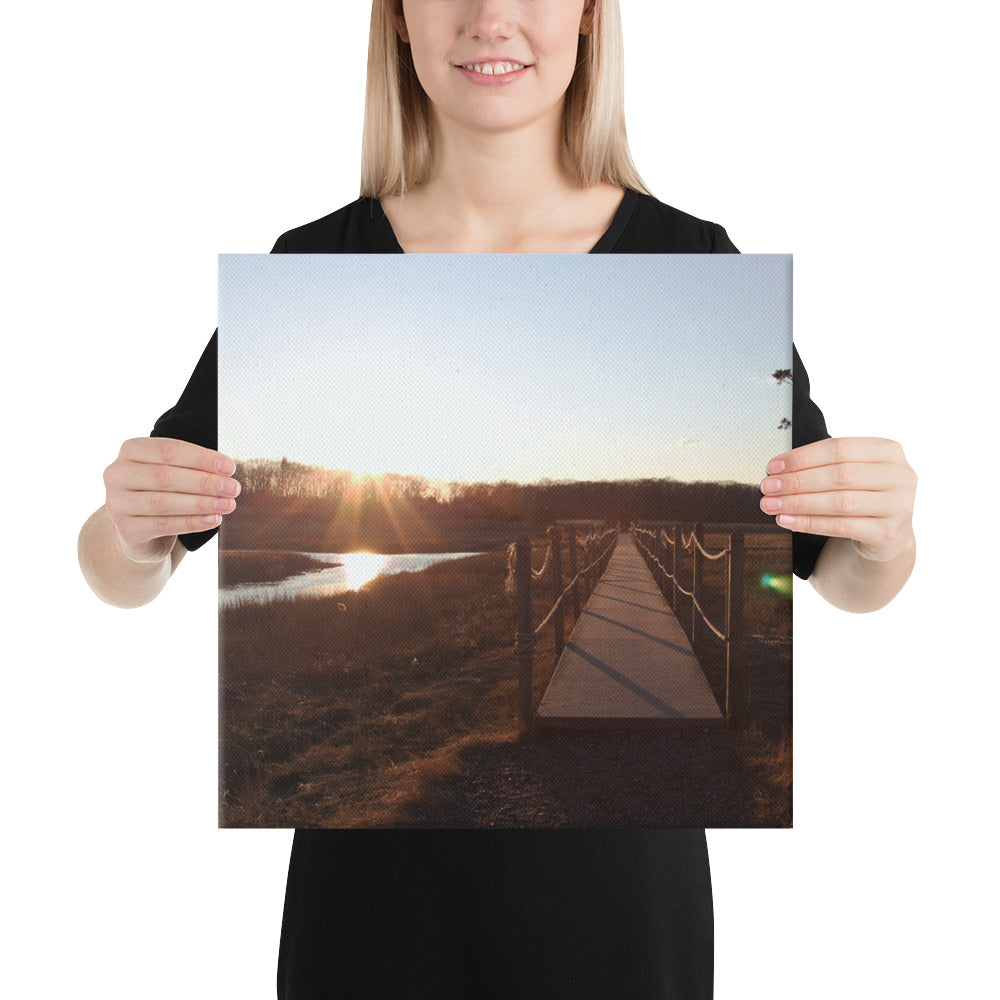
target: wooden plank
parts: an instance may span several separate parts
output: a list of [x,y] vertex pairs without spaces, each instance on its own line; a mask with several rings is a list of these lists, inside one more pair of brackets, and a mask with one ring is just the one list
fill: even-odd
[[574,627],[538,709],[535,721],[541,726],[570,727],[602,725],[663,726],[724,724],[723,716],[682,627],[658,589],[630,534],[622,534],[606,571]]

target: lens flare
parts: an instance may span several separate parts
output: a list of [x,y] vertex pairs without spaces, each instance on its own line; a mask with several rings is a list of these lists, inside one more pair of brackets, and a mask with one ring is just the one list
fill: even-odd
[[768,573],[764,573],[760,579],[761,588],[773,590],[782,595],[791,598],[793,591],[792,577],[789,575],[775,575]]

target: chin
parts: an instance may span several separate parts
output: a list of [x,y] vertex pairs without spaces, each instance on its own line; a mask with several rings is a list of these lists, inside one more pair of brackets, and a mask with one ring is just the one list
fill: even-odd
[[[451,116],[454,120],[461,123],[462,127],[471,131],[479,131],[498,134],[517,131],[537,124],[551,113],[551,109],[539,109],[534,111],[509,106],[510,102],[494,101],[491,106],[480,107],[473,113],[458,114]],[[556,127],[561,120],[561,104],[555,117]]]

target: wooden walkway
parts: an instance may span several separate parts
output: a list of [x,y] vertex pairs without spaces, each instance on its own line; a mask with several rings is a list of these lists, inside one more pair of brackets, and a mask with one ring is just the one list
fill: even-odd
[[606,570],[573,629],[538,708],[536,723],[545,727],[588,727],[605,725],[662,726],[723,724],[724,718],[681,625],[660,592],[630,534],[622,533]]

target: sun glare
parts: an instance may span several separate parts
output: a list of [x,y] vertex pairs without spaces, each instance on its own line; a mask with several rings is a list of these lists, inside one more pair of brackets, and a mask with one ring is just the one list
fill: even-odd
[[357,590],[376,577],[385,566],[388,560],[386,555],[367,552],[358,552],[342,555],[343,565],[349,587],[353,590]]

